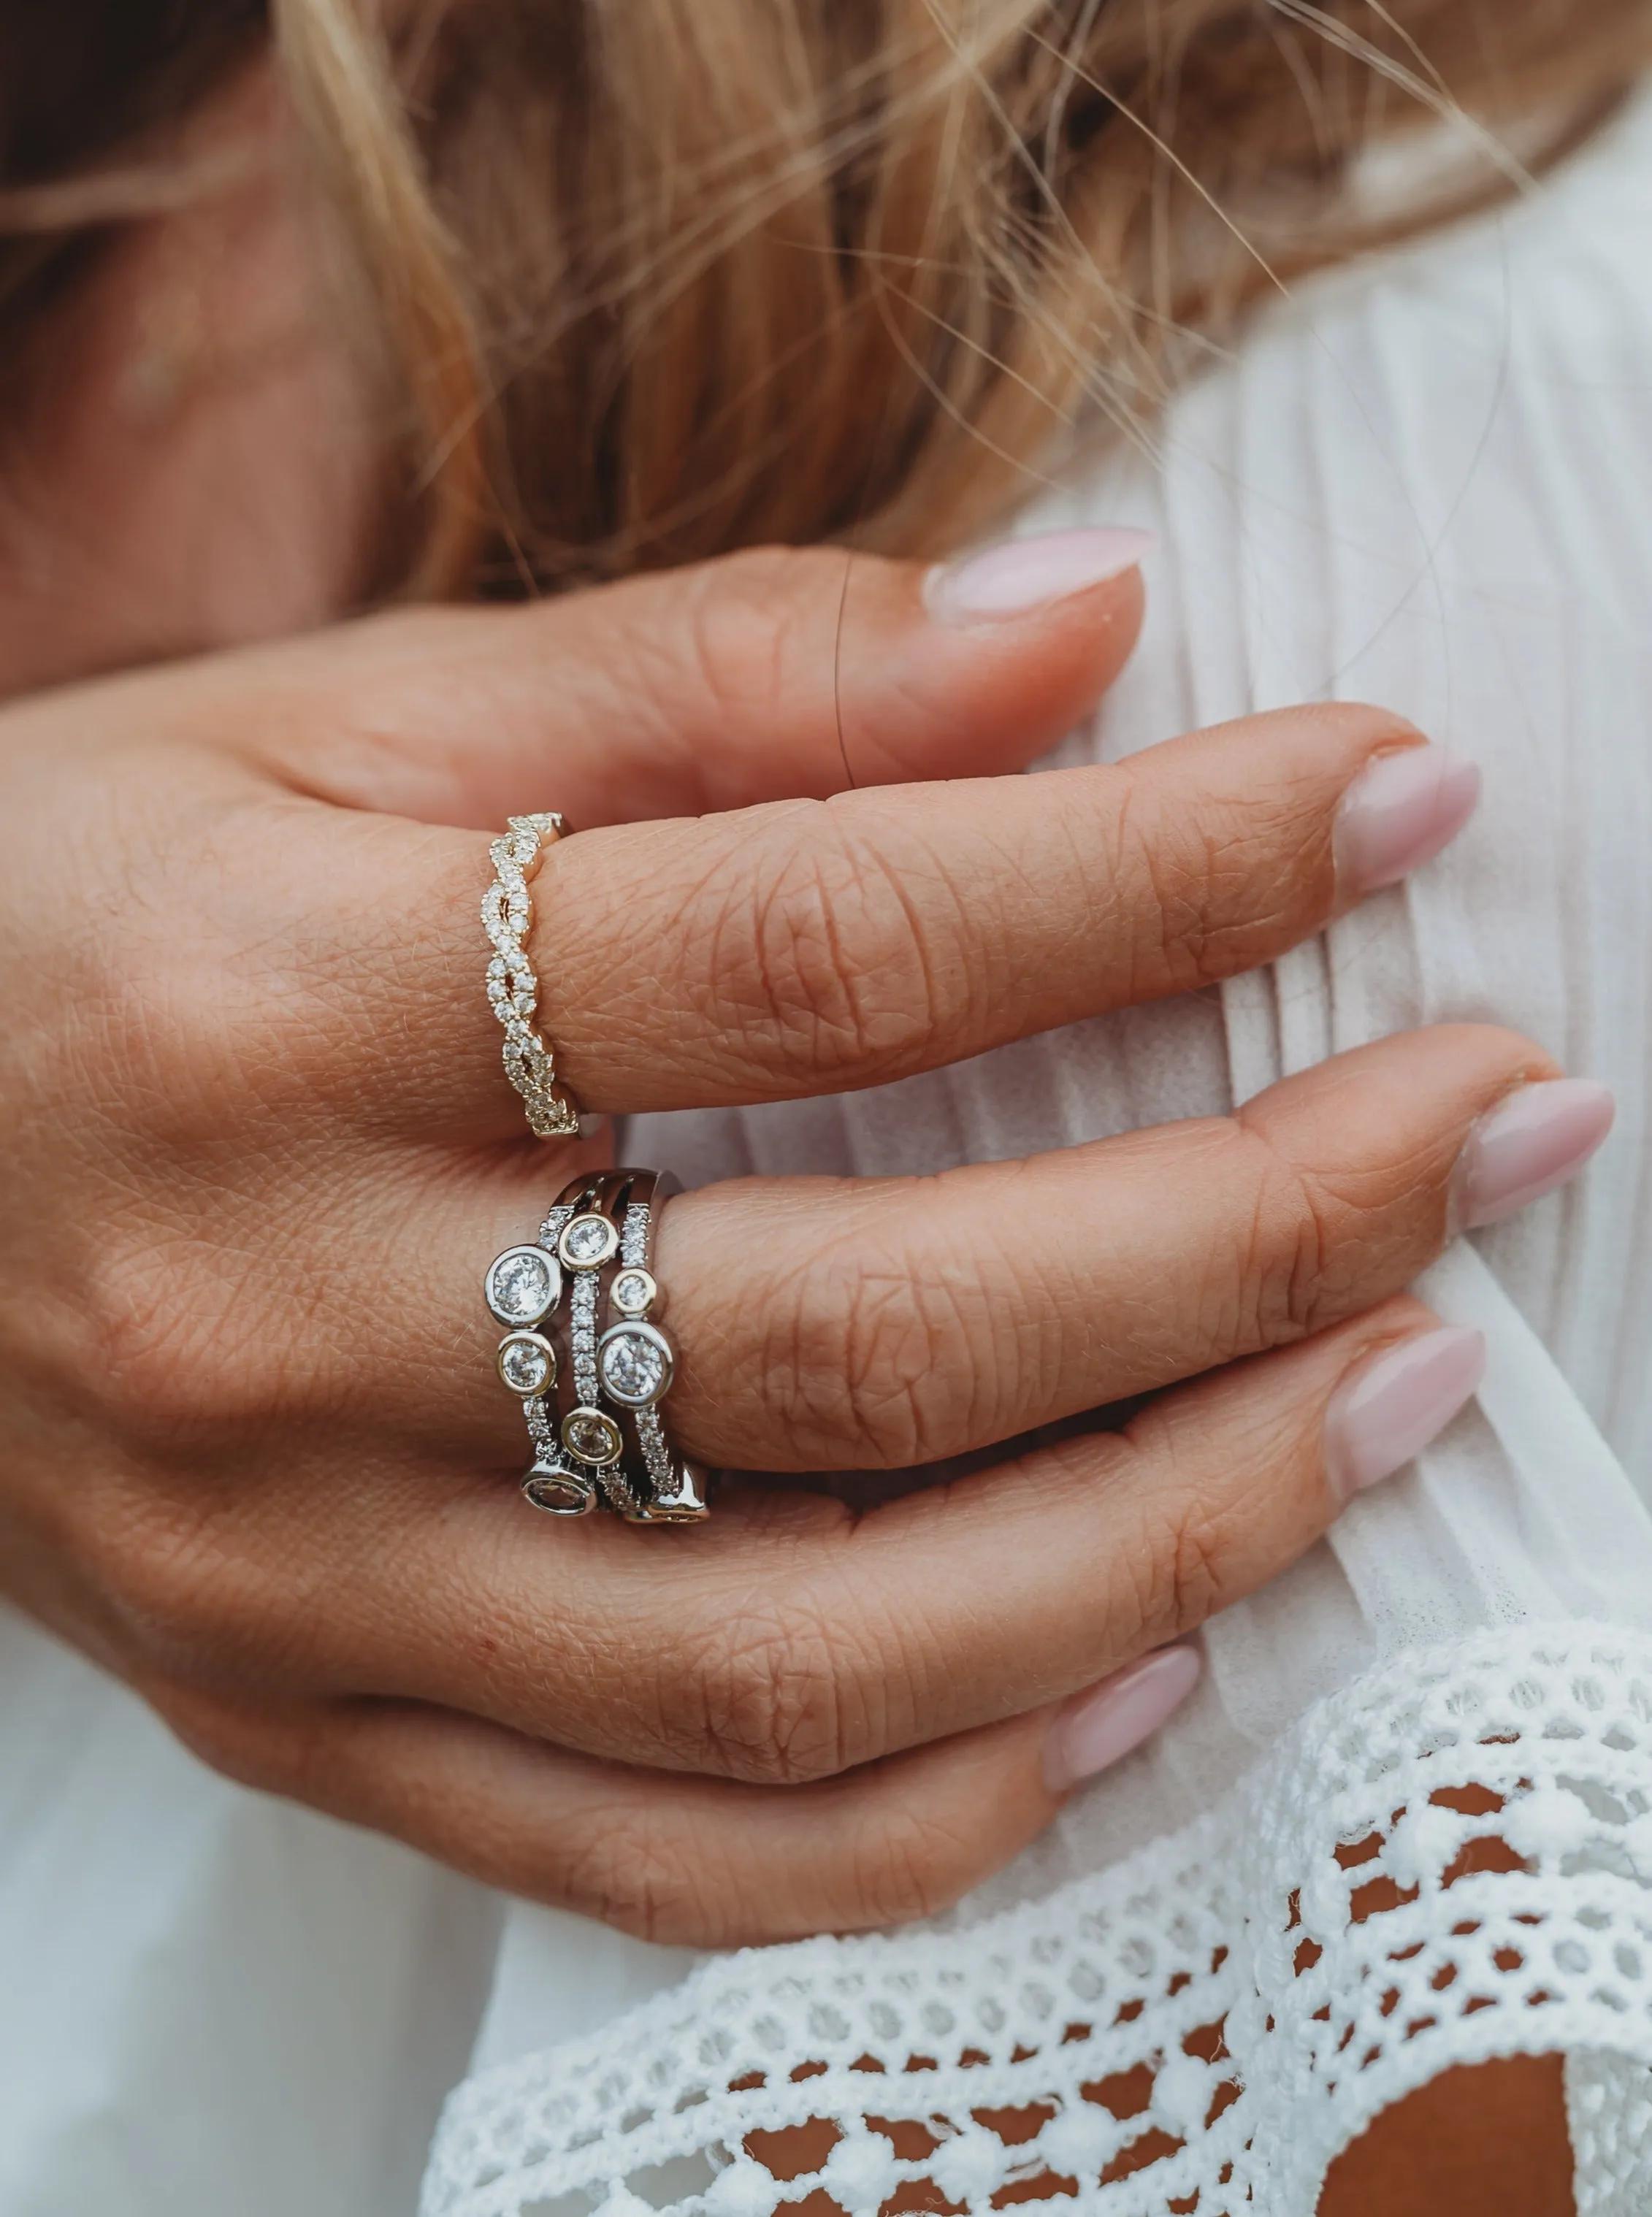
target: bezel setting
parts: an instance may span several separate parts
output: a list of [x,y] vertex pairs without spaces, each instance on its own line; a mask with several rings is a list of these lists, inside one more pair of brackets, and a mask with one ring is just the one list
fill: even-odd
[[[496,1321],[509,1331],[532,1329],[556,1308],[562,1292],[562,1272],[556,1257],[541,1245],[525,1244],[507,1249],[494,1259],[485,1275],[484,1294],[488,1309]],[[530,1262],[543,1270],[546,1290],[544,1300],[536,1306],[506,1306],[498,1292],[498,1281],[508,1265]]]
[[[542,1334],[530,1330],[520,1330],[510,1332],[500,1342],[495,1360],[498,1374],[507,1390],[523,1399],[535,1399],[550,1391],[555,1385],[558,1368],[555,1350],[551,1342]],[[510,1374],[510,1358],[516,1350],[528,1350],[541,1359],[535,1367],[535,1383],[521,1384]]]
[[597,1499],[594,1485],[589,1479],[556,1462],[540,1459],[521,1481],[521,1491],[531,1506],[548,1514],[566,1516],[585,1515],[595,1509]]
[[[560,1436],[563,1448],[580,1462],[601,1470],[620,1461],[624,1443],[620,1425],[605,1411],[588,1406],[579,1406],[569,1411],[561,1422]],[[598,1452],[592,1436],[602,1443]]]
[[[558,1255],[562,1263],[571,1270],[589,1271],[599,1269],[613,1260],[619,1251],[620,1234],[611,1220],[597,1212],[585,1211],[572,1218],[563,1229],[558,1242]],[[594,1235],[599,1230],[600,1240]]]
[[[632,1410],[652,1407],[671,1389],[674,1368],[674,1354],[669,1341],[655,1326],[632,1318],[608,1329],[598,1341],[597,1354],[597,1372],[603,1393],[620,1406]],[[647,1391],[626,1390],[616,1385],[608,1373],[610,1351],[622,1345],[642,1343],[658,1357],[659,1375],[656,1382]]]
[[647,1269],[628,1265],[616,1275],[610,1289],[610,1303],[616,1312],[628,1319],[640,1318],[659,1307],[659,1290],[656,1281]]

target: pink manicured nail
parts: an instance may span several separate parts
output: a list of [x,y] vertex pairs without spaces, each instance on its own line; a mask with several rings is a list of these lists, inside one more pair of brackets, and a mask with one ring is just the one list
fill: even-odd
[[1377,756],[1370,763],[1345,794],[1335,824],[1335,849],[1340,901],[1353,902],[1392,884],[1432,859],[1463,830],[1478,805],[1482,781],[1478,765],[1440,746],[1427,744]]
[[1615,1098],[1605,1085],[1586,1079],[1561,1079],[1526,1084],[1482,1117],[1472,1130],[1454,1174],[1450,1216],[1453,1231],[1478,1228],[1500,1221],[1573,1177],[1606,1139],[1615,1118]]
[[1445,1326],[1397,1346],[1370,1362],[1340,1388],[1327,1411],[1324,1461],[1333,1493],[1344,1501],[1401,1468],[1447,1426],[1476,1393],[1484,1371],[1487,1343],[1479,1331]]
[[1055,1718],[1044,1747],[1044,1772],[1051,1793],[1061,1794],[1117,1762],[1159,1728],[1191,1692],[1200,1675],[1201,1658],[1195,1647],[1177,1646],[1154,1652],[1067,1702]]
[[940,622],[959,627],[1014,618],[1095,587],[1135,567],[1156,542],[1154,534],[1132,528],[1102,528],[1062,531],[1004,542],[959,563],[932,568],[925,582],[924,596],[931,614]]

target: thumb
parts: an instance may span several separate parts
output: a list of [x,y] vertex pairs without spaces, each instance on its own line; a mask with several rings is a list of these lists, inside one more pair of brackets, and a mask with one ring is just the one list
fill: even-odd
[[579,826],[723,811],[786,797],[821,797],[849,787],[993,775],[1024,767],[1080,721],[1111,683],[1135,644],[1144,599],[1136,565],[1150,541],[1140,532],[1092,529],[1012,542],[944,571],[836,549],[763,549],[509,610],[430,609],[368,619],[293,648],[224,658],[225,676],[261,663],[257,716],[241,726],[241,744],[284,778],[340,803],[471,828],[494,827],[509,813],[556,807]]

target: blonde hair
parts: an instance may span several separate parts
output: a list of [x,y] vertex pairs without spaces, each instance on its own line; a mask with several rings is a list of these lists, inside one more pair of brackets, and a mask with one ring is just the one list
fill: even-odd
[[[1098,423],[1139,433],[1196,350],[1222,344],[1256,299],[1309,270],[1503,192],[1593,128],[1652,48],[1649,0],[417,0],[393,40],[377,29],[374,0],[269,0],[275,48],[308,129],[398,422],[418,528],[402,583],[415,593],[550,589],[761,541],[834,539],[922,554],[955,545],[1018,497],[1076,432]],[[1415,165],[1427,184],[1398,204],[1361,192],[1362,156],[1399,133],[1452,120],[1455,158]]]

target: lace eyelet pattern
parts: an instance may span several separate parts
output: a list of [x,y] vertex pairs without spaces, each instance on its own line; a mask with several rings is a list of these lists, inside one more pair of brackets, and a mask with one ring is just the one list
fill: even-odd
[[611,2217],[761,2217],[821,2190],[849,2217],[874,2217],[901,2187],[926,2186],[969,2212],[986,2212],[998,2194],[1101,2217],[1311,2217],[1327,2168],[1380,2110],[1454,2064],[1521,2052],[1580,2054],[1596,2075],[1574,2090],[1575,2129],[1630,2197],[1599,2200],[1599,2215],[1648,2206],[1652,2136],[1614,2127],[1603,2089],[1613,2072],[1634,2077],[1643,2109],[1652,2056],[1652,1637],[1621,1628],[1558,1622],[1490,1632],[1400,1656],[1314,1707],[1224,1801],[1184,1831],[1047,1897],[969,1926],[750,1951],[721,1960],[584,2041],[479,2076],[451,2097],[432,2153],[421,2217],[537,2217],[545,2207]]

